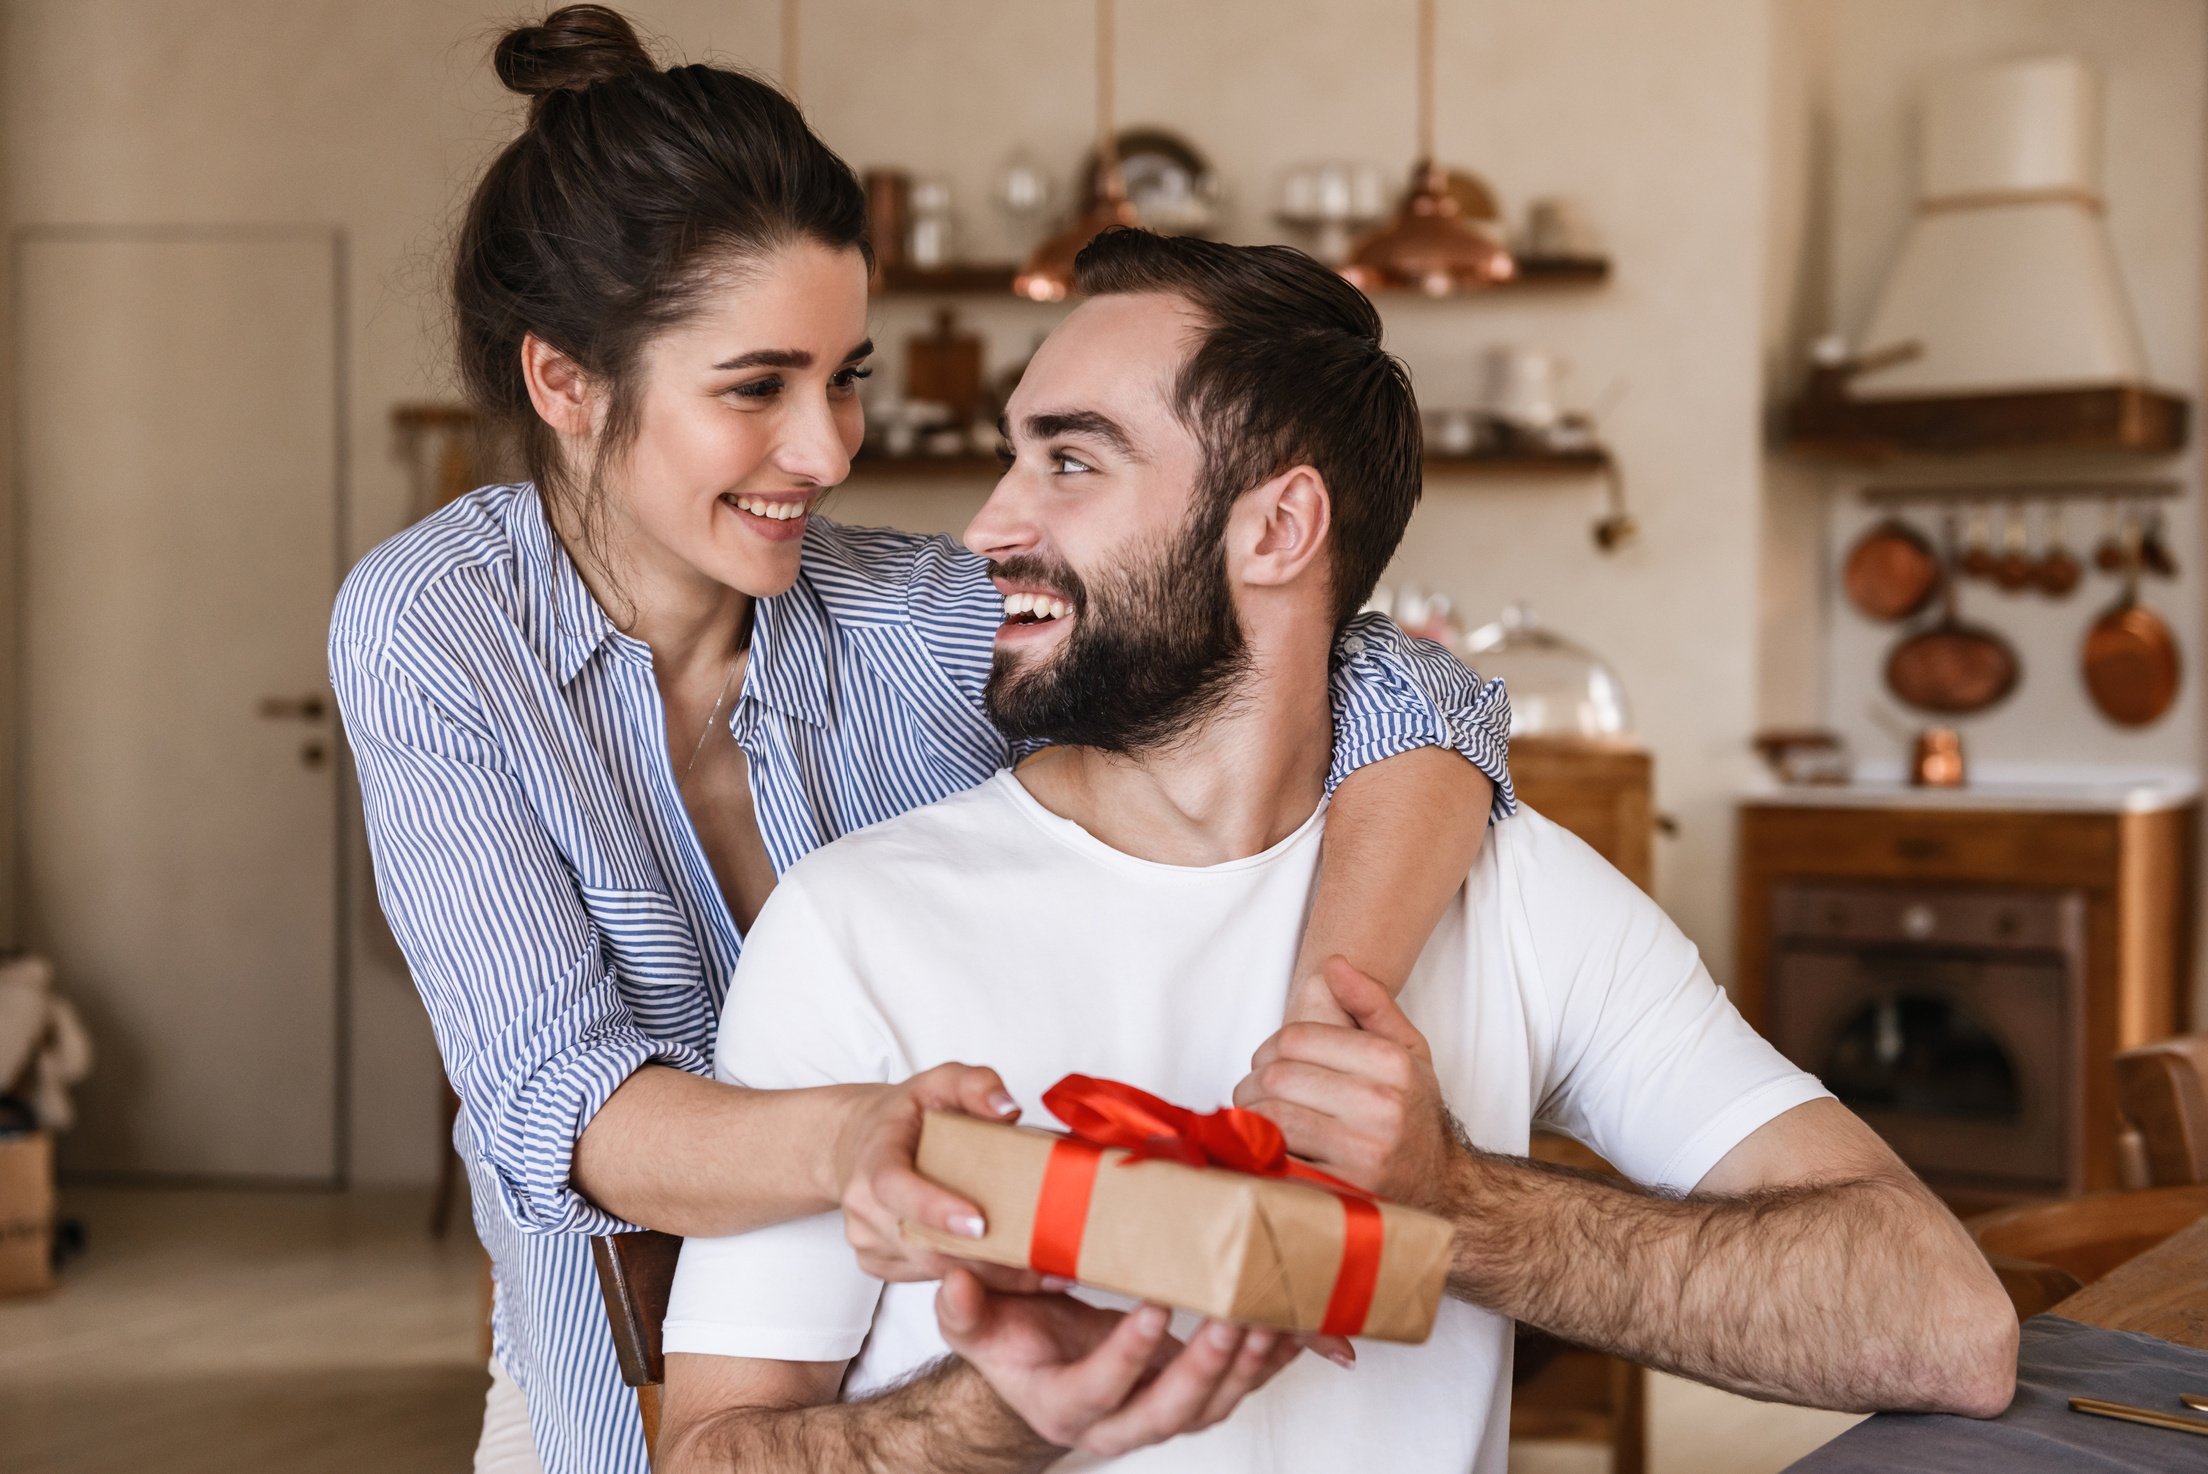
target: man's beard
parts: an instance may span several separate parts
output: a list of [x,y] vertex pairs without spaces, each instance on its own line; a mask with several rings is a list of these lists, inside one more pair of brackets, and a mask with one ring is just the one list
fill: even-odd
[[1000,651],[984,691],[988,712],[1009,737],[1135,754],[1155,750],[1188,735],[1229,703],[1249,664],[1247,645],[1228,586],[1221,529],[1199,516],[1164,550],[1134,555],[1127,564],[1098,576],[1092,589],[1069,569],[1032,558],[1013,558],[995,566],[999,576],[1052,589],[1074,606],[1074,627],[1054,651],[1026,665]]

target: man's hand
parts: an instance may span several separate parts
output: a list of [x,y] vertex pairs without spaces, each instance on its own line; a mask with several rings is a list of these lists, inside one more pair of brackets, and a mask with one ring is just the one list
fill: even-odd
[[937,1297],[938,1325],[950,1347],[985,1379],[1010,1410],[1048,1443],[1100,1457],[1113,1457],[1218,1423],[1297,1355],[1301,1347],[1296,1339],[1270,1330],[1206,1321],[1184,1346],[1167,1334],[1168,1311],[1152,1304],[1124,1313],[1099,1309],[1061,1294],[1007,1294],[989,1291],[968,1267],[948,1271]]
[[1322,971],[1336,1005],[1353,1021],[1346,1027],[1307,1022],[1291,1022],[1264,1043],[1253,1057],[1251,1073],[1237,1086],[1232,1103],[1275,1120],[1293,1153],[1364,1189],[1413,1206],[1439,1208],[1460,1143],[1441,1096],[1428,1045],[1385,989],[1338,956],[1325,962]]
[[[899,1221],[907,1218],[962,1237],[979,1238],[986,1228],[979,1210],[969,1201],[922,1178],[914,1166],[924,1113],[930,1110],[951,1110],[1006,1123],[1017,1119],[1019,1110],[994,1069],[949,1063],[915,1075],[898,1085],[875,1087],[838,1135],[834,1167],[847,1238],[866,1272],[885,1281],[927,1281],[942,1278],[953,1261],[902,1236]],[[991,1278],[1001,1288],[1034,1287],[1037,1277],[1010,1270]]]

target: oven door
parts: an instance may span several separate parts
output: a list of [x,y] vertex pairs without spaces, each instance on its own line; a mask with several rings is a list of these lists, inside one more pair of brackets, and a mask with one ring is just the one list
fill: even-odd
[[1770,1023],[1773,1041],[1788,1058],[1816,1075],[1934,1188],[1998,1194],[2058,1194],[2077,1190],[2082,1168],[2076,1136],[2078,1062],[2070,1057],[2079,1029],[2070,967],[2061,953],[1984,952],[1901,945],[1807,943],[1798,939],[1781,947],[1774,969]]

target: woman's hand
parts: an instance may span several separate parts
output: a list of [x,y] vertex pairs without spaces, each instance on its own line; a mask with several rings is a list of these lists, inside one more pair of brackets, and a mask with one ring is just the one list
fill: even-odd
[[[925,1111],[950,1110],[1006,1123],[1017,1119],[1020,1110],[993,1069],[948,1063],[923,1072],[897,1085],[870,1087],[846,1121],[836,1143],[835,1167],[847,1238],[866,1272],[886,1281],[939,1280],[954,1261],[928,1247],[904,1240],[899,1222],[908,1218],[962,1238],[979,1238],[986,1229],[979,1209],[966,1199],[924,1179],[913,1165]],[[1033,1275],[990,1276],[999,1287],[1027,1286]]]

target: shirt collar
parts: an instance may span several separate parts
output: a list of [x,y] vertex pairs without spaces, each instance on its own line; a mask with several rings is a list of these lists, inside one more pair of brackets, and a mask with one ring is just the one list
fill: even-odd
[[540,658],[562,687],[569,682],[616,631],[613,624],[593,595],[551,527],[540,491],[531,483],[516,496],[508,512],[509,534],[520,555],[517,563],[522,585],[522,610],[527,632]]

